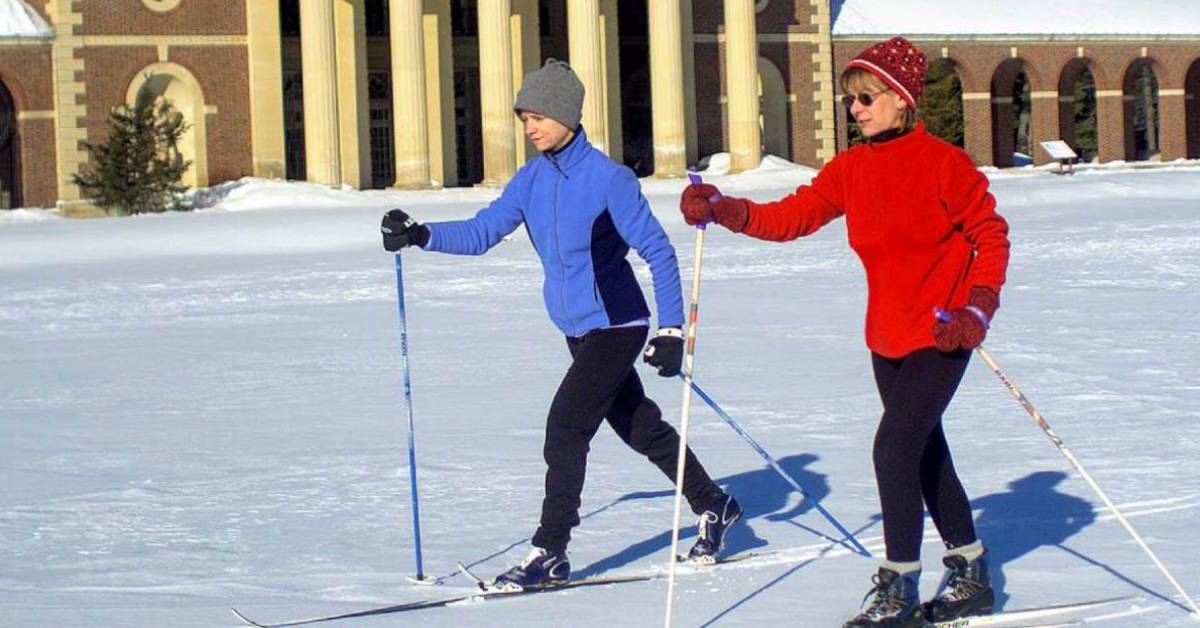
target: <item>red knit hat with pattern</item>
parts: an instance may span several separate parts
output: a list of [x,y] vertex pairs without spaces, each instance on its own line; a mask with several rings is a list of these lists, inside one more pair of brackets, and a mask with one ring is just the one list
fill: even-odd
[[870,46],[847,64],[847,68],[861,68],[875,75],[903,98],[915,110],[922,95],[927,63],[926,58],[914,45],[905,38],[897,36],[887,41]]

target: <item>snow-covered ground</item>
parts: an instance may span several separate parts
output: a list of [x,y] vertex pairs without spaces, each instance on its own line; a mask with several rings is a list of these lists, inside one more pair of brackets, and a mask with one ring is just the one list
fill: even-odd
[[[207,192],[202,211],[99,221],[70,221],[29,210],[0,217],[0,626],[234,626],[229,605],[268,621],[442,596],[470,588],[452,565],[460,559],[489,577],[523,556],[540,507],[542,428],[548,401],[567,363],[566,349],[541,308],[539,267],[523,229],[482,258],[459,258],[411,251],[404,258],[426,572],[446,578],[439,587],[414,587],[404,580],[414,572],[393,259],[378,246],[381,209],[401,205],[424,221],[468,216],[496,191],[332,192],[305,185],[245,181]],[[1036,170],[988,174],[1013,232],[1011,276],[988,347],[1194,597],[1200,595],[1197,454],[1200,450],[1200,167],[1155,170],[1099,169],[1061,178]],[[713,228],[706,242],[697,381],[874,553],[882,548],[869,451],[879,407],[861,334],[865,282],[840,220],[807,240],[782,245],[757,242]],[[1193,626],[1170,585],[982,363],[975,363],[948,414],[947,429],[1008,609],[1110,596],[1140,595],[1103,626]],[[826,542],[833,529],[698,399],[690,439],[711,473],[740,498],[749,518],[730,538],[730,551],[785,550],[769,557],[679,576],[676,626],[837,625],[856,610],[876,564]],[[571,549],[577,576],[663,571],[673,502],[667,481],[604,427],[593,443],[581,525]],[[348,621],[345,626],[655,626],[661,622],[667,582],[656,580]],[[780,196],[810,177],[812,171],[773,161],[756,173],[710,178],[728,192],[763,199]],[[686,282],[692,267],[692,232],[676,215],[680,181],[645,181],[646,192],[677,247]],[[673,422],[678,418],[682,386],[641,369],[649,391]],[[923,594],[932,595],[940,575],[940,548],[929,526]]]

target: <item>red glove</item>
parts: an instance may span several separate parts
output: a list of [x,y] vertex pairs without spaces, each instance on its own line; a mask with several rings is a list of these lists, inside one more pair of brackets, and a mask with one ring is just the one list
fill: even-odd
[[985,339],[990,322],[999,304],[999,297],[991,288],[976,286],[971,289],[967,305],[947,313],[949,320],[938,319],[933,326],[932,331],[937,349],[943,352],[951,352],[960,348],[970,350],[979,346]]
[[746,226],[749,216],[748,202],[743,199],[723,196],[715,186],[701,183],[690,185],[683,191],[680,202],[680,208],[686,222],[693,226],[704,223],[717,223],[734,232],[741,232]]

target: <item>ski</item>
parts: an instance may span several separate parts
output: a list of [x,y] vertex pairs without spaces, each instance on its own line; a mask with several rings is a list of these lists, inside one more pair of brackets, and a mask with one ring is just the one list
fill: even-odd
[[[259,628],[281,628],[378,615],[391,614],[447,606],[452,604],[505,596],[518,596],[593,586],[649,581],[665,577],[664,573],[654,572],[629,575],[599,576],[570,581],[555,586],[519,591],[493,590],[487,588],[487,583],[472,572],[461,561],[456,563],[461,573],[473,582],[479,590],[462,594],[356,611],[271,623],[265,623],[254,621],[235,608],[230,609],[243,623]],[[791,549],[748,551],[724,557],[713,565],[696,564],[697,572],[718,569],[723,565],[736,563],[756,558],[784,554],[795,550]],[[812,558],[805,553],[804,558]],[[684,557],[685,562],[692,563]]]
[[[1031,626],[1030,622],[1035,622],[1043,619],[1085,610],[1098,608],[1136,599],[1135,595],[1120,597],[1038,607],[1003,612],[986,615],[970,616],[948,621],[932,623],[935,628],[972,628],[988,626]],[[1052,626],[1073,625],[1078,622],[1069,622],[1064,623],[1036,624],[1040,626]]]
[[[646,575],[602,576],[569,581],[558,585],[514,591],[490,589],[433,599],[343,613],[334,614],[280,622],[266,623],[254,621],[236,609],[230,609],[245,624],[259,628],[281,628],[371,616],[391,614],[446,606],[462,602],[470,602],[499,597],[516,597],[580,588],[650,580],[662,577],[658,574],[644,574]],[[472,577],[477,585],[480,579]]]

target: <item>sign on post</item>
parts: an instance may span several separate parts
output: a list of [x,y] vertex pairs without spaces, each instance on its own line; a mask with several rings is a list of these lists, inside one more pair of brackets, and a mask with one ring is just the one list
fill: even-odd
[[1073,163],[1078,157],[1074,150],[1063,140],[1049,140],[1040,142],[1042,149],[1046,151],[1050,158],[1058,161],[1059,165],[1058,173],[1063,175],[1065,166],[1065,173],[1073,173]]

